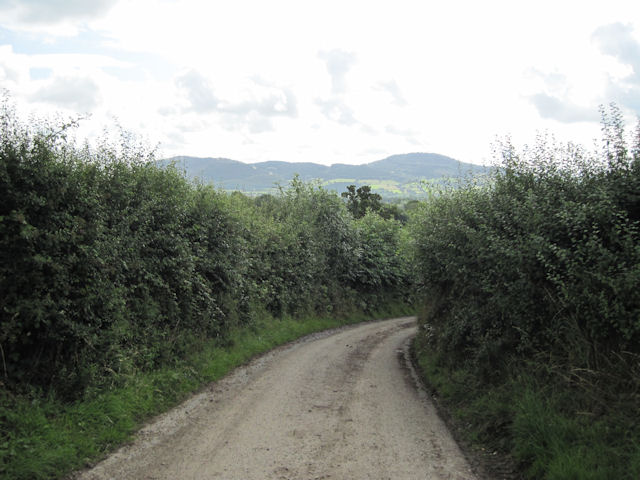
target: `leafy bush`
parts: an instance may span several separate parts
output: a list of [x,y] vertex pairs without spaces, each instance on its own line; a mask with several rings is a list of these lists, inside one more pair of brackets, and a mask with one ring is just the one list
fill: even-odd
[[81,393],[88,384],[101,383],[119,373],[130,373],[135,367],[149,368],[177,354],[181,336],[191,334],[220,335],[225,329],[225,313],[220,304],[230,287],[220,273],[233,268],[231,219],[222,209],[217,192],[194,189],[175,169],[159,170],[140,152],[118,156],[113,152],[78,149],[48,126],[36,131],[23,128],[5,108],[0,157],[0,193],[4,200],[0,214],[0,289],[3,301],[0,343],[3,348],[5,377],[10,381],[44,387],[54,386],[58,392],[71,396]]
[[233,327],[251,324],[262,315],[303,317],[309,314],[345,314],[358,310],[370,311],[383,305],[382,299],[405,299],[395,293],[405,286],[397,249],[398,223],[370,214],[356,222],[338,195],[295,179],[276,196],[252,199],[238,193],[226,194],[209,186],[189,183],[175,167],[160,169],[154,161],[154,155],[122,131],[118,144],[105,140],[96,148],[78,147],[71,138],[73,123],[59,127],[42,122],[35,126],[24,126],[6,101],[1,114],[0,177],[0,298],[0,354],[3,381],[12,391],[44,390],[72,399],[121,382],[132,374],[176,362],[208,338],[226,342]]
[[[601,459],[611,454],[588,450],[584,439],[576,440],[585,424],[579,414],[598,419],[598,431],[629,431],[629,442],[640,442],[640,417],[637,410],[640,387],[640,221],[640,135],[636,135],[628,149],[620,111],[614,106],[603,112],[603,149],[591,154],[574,145],[559,146],[542,136],[535,147],[519,152],[507,141],[500,145],[502,167],[495,172],[491,183],[435,192],[431,199],[418,208],[413,227],[415,257],[422,299],[421,340],[436,352],[440,366],[453,372],[461,370],[477,379],[477,385],[468,384],[469,404],[482,397],[490,386],[501,388],[511,382],[509,402],[520,402],[522,409],[517,412],[505,404],[511,415],[505,424],[513,427],[500,433],[511,435],[515,453],[535,478],[581,478],[578,465],[603,465]],[[539,385],[549,385],[554,399],[547,413],[561,419],[570,431],[554,433],[558,455],[551,463],[538,455],[549,440],[544,430],[535,434],[529,426],[541,404],[519,394],[524,377]],[[598,470],[592,478],[610,478],[616,470]],[[638,451],[619,448],[618,452],[629,461]]]
[[636,294],[640,279],[639,223],[637,218],[640,160],[621,149],[614,154],[604,151],[604,160],[587,156],[584,152],[570,145],[564,149],[542,143],[535,149],[518,156],[510,144],[503,145],[504,164],[489,187],[479,188],[474,186],[442,192],[424,205],[415,229],[418,262],[422,273],[421,284],[427,297],[425,321],[437,327],[435,341],[457,359],[472,359],[481,370],[490,371],[509,355],[529,357],[543,349],[584,367],[596,367],[605,356],[626,352],[640,354],[640,297]]

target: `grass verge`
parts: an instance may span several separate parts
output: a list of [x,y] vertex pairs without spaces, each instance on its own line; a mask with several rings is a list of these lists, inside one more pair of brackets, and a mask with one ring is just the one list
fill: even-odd
[[240,329],[232,333],[225,348],[212,341],[200,346],[195,352],[171,367],[127,378],[123,386],[100,392],[94,392],[90,397],[72,404],[63,404],[54,397],[14,396],[0,389],[0,477],[4,479],[51,479],[62,478],[73,471],[94,463],[131,438],[132,434],[149,418],[171,408],[207,384],[220,378],[236,367],[273,348],[315,332],[372,319],[397,316],[412,313],[407,306],[395,305],[374,315],[354,314],[344,318],[264,319],[253,326]]
[[434,396],[440,410],[481,476],[504,479],[587,480],[623,479],[634,480],[640,479],[640,413],[638,405],[621,396],[603,404],[602,399],[594,401],[594,391],[582,391],[556,377],[549,375],[547,367],[532,363],[505,374],[498,382],[488,385],[476,378],[462,366],[448,367],[418,336],[413,345],[414,360],[419,373]]

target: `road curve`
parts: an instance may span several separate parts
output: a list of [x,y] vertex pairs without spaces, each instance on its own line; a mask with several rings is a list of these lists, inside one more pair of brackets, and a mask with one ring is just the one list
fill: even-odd
[[292,479],[377,479],[437,479],[474,480],[471,469],[425,393],[416,386],[406,359],[409,340],[416,330],[415,318],[400,318],[351,327],[329,334],[317,334],[269,353],[240,368],[142,429],[134,441],[91,469],[77,474],[75,478],[82,480],[128,479],[214,479],[237,480]]

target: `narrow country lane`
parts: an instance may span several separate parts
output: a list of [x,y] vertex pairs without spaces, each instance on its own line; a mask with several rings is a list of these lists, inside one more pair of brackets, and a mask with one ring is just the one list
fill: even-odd
[[417,387],[406,361],[409,340],[416,331],[415,318],[399,318],[342,329],[330,334],[317,334],[272,352],[239,369],[141,430],[133,444],[123,448],[95,467],[78,475],[80,480],[117,479],[219,479],[237,480],[290,479],[394,479],[439,479],[475,480],[466,461],[425,393]]

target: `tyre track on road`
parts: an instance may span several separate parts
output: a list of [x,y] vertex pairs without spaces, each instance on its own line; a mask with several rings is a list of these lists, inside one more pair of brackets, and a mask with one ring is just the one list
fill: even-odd
[[414,318],[402,318],[364,324],[327,334],[314,335],[269,353],[240,368],[142,429],[132,444],[124,447],[92,469],[77,474],[77,480],[131,479],[223,479],[227,480],[360,479],[439,479],[475,480],[467,462],[428,398],[415,382],[405,364],[407,345],[416,330]]

